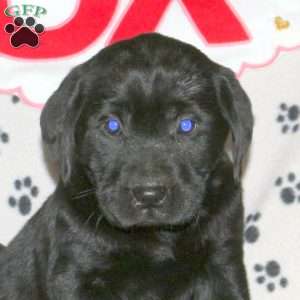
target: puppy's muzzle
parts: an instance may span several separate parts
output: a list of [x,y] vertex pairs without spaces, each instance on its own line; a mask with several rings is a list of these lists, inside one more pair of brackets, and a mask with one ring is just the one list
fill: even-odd
[[157,184],[153,184],[149,185],[142,185],[136,186],[131,189],[131,193],[133,197],[133,204],[136,208],[145,209],[153,208],[157,208],[163,205],[167,197],[168,190],[166,186]]

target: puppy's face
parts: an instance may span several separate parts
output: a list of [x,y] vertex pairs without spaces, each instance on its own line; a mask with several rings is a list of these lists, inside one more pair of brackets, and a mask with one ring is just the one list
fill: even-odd
[[84,172],[95,189],[98,206],[105,217],[111,224],[124,228],[135,226],[173,226],[185,224],[206,211],[202,206],[208,179],[222,153],[230,124],[228,116],[222,112],[233,109],[228,103],[225,109],[219,102],[221,86],[217,87],[215,78],[216,66],[197,50],[185,44],[172,40],[156,35],[146,37],[118,44],[81,67],[79,78],[73,79],[73,100],[67,115],[63,117],[61,133],[63,164],[70,181],[79,169]]
[[86,165],[90,172],[91,181],[95,184],[99,206],[107,219],[111,222],[121,226],[172,225],[185,223],[201,211],[201,204],[205,191],[206,181],[222,150],[227,131],[227,127],[219,112],[210,89],[209,83],[204,80],[197,88],[197,94],[185,95],[183,91],[178,88],[177,78],[171,74],[166,75],[164,71],[155,69],[148,75],[143,70],[132,72],[129,68],[125,78],[121,79],[121,83],[114,82],[115,95],[106,99],[101,98],[96,85],[91,93],[86,95],[86,107],[76,127],[80,129],[77,134],[77,150],[82,164]]

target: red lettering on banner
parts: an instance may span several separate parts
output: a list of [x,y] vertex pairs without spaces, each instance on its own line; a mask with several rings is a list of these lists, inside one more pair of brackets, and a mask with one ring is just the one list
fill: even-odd
[[[118,0],[81,0],[77,12],[69,22],[58,28],[46,31],[40,38],[40,44],[38,50],[25,46],[16,49],[11,46],[9,42],[9,36],[3,29],[6,23],[10,23],[12,19],[0,13],[0,53],[15,57],[33,59],[52,58],[56,58],[75,54],[87,47],[100,36],[113,16]],[[225,0],[182,0],[182,5],[193,21],[198,30],[209,44],[219,44],[246,41],[250,39],[245,29]],[[131,4],[117,28],[110,39],[109,44],[123,39],[130,38],[138,34],[155,31],[158,24],[171,0],[134,0]],[[0,12],[5,10],[8,6],[7,1],[0,1]]]
[[0,53],[1,53],[15,57],[32,59],[55,58],[76,54],[88,46],[100,36],[113,16],[117,4],[117,0],[81,0],[79,6],[78,10],[72,19],[61,27],[51,30],[46,31],[43,35],[40,36],[40,43],[38,49],[35,49],[25,46],[18,48],[13,48],[9,42],[9,36],[4,30],[5,24],[10,23],[13,19],[5,16],[3,12],[8,5],[7,1],[0,1]]
[[109,43],[110,44],[120,40],[130,38],[136,35],[147,32],[153,32],[156,28],[170,1],[171,0],[134,0],[121,22],[114,33]]
[[[248,41],[249,37],[242,25],[235,14],[224,0],[182,0],[182,4],[184,5],[187,12],[193,20],[197,28],[206,40],[208,43],[217,44],[237,42]],[[111,38],[110,43],[120,40],[130,38],[138,34],[145,32],[150,32],[155,30],[170,1],[171,0],[137,0],[132,2],[131,6]]]
[[220,44],[225,43],[240,42],[249,40],[250,38],[235,14],[224,0],[182,0],[185,6],[195,23],[201,33],[206,40],[210,44]]

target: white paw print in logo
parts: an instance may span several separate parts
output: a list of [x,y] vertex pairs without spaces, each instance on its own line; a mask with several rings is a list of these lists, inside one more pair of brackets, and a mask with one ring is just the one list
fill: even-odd
[[277,118],[277,123],[278,121],[281,125],[281,129],[283,134],[290,132],[294,133],[298,131],[299,130],[300,122],[300,108],[298,105],[294,105],[288,106],[287,104],[283,103],[280,106],[280,112]]
[[261,285],[265,285],[267,290],[270,292],[274,292],[277,287],[279,286],[282,288],[286,288],[288,285],[288,281],[286,277],[281,276],[281,270],[280,266],[278,262],[274,260],[268,262],[264,265],[260,264],[255,264],[254,269],[255,273],[257,273],[256,282]]
[[280,192],[280,197],[282,201],[286,204],[291,204],[296,202],[296,201],[300,202],[300,181],[298,181],[295,174],[291,172],[287,175],[286,179],[282,178],[283,177],[278,177],[275,182],[275,186],[279,187],[281,189]]

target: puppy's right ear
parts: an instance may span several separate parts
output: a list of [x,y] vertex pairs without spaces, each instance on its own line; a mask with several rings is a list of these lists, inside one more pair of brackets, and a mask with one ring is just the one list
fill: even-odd
[[224,67],[221,67],[215,78],[215,85],[218,91],[217,100],[222,116],[227,122],[231,131],[233,143],[233,149],[234,177],[237,182],[240,181],[242,168],[242,163],[247,153],[252,138],[253,124],[253,117],[250,100],[231,70]]
[[80,88],[79,73],[77,68],[74,68],[65,78],[58,88],[49,99],[43,109],[40,120],[43,141],[46,145],[48,151],[52,160],[59,161],[60,176],[64,183],[68,181],[71,175],[71,171],[74,143],[74,128],[79,115],[81,105],[80,104]]

